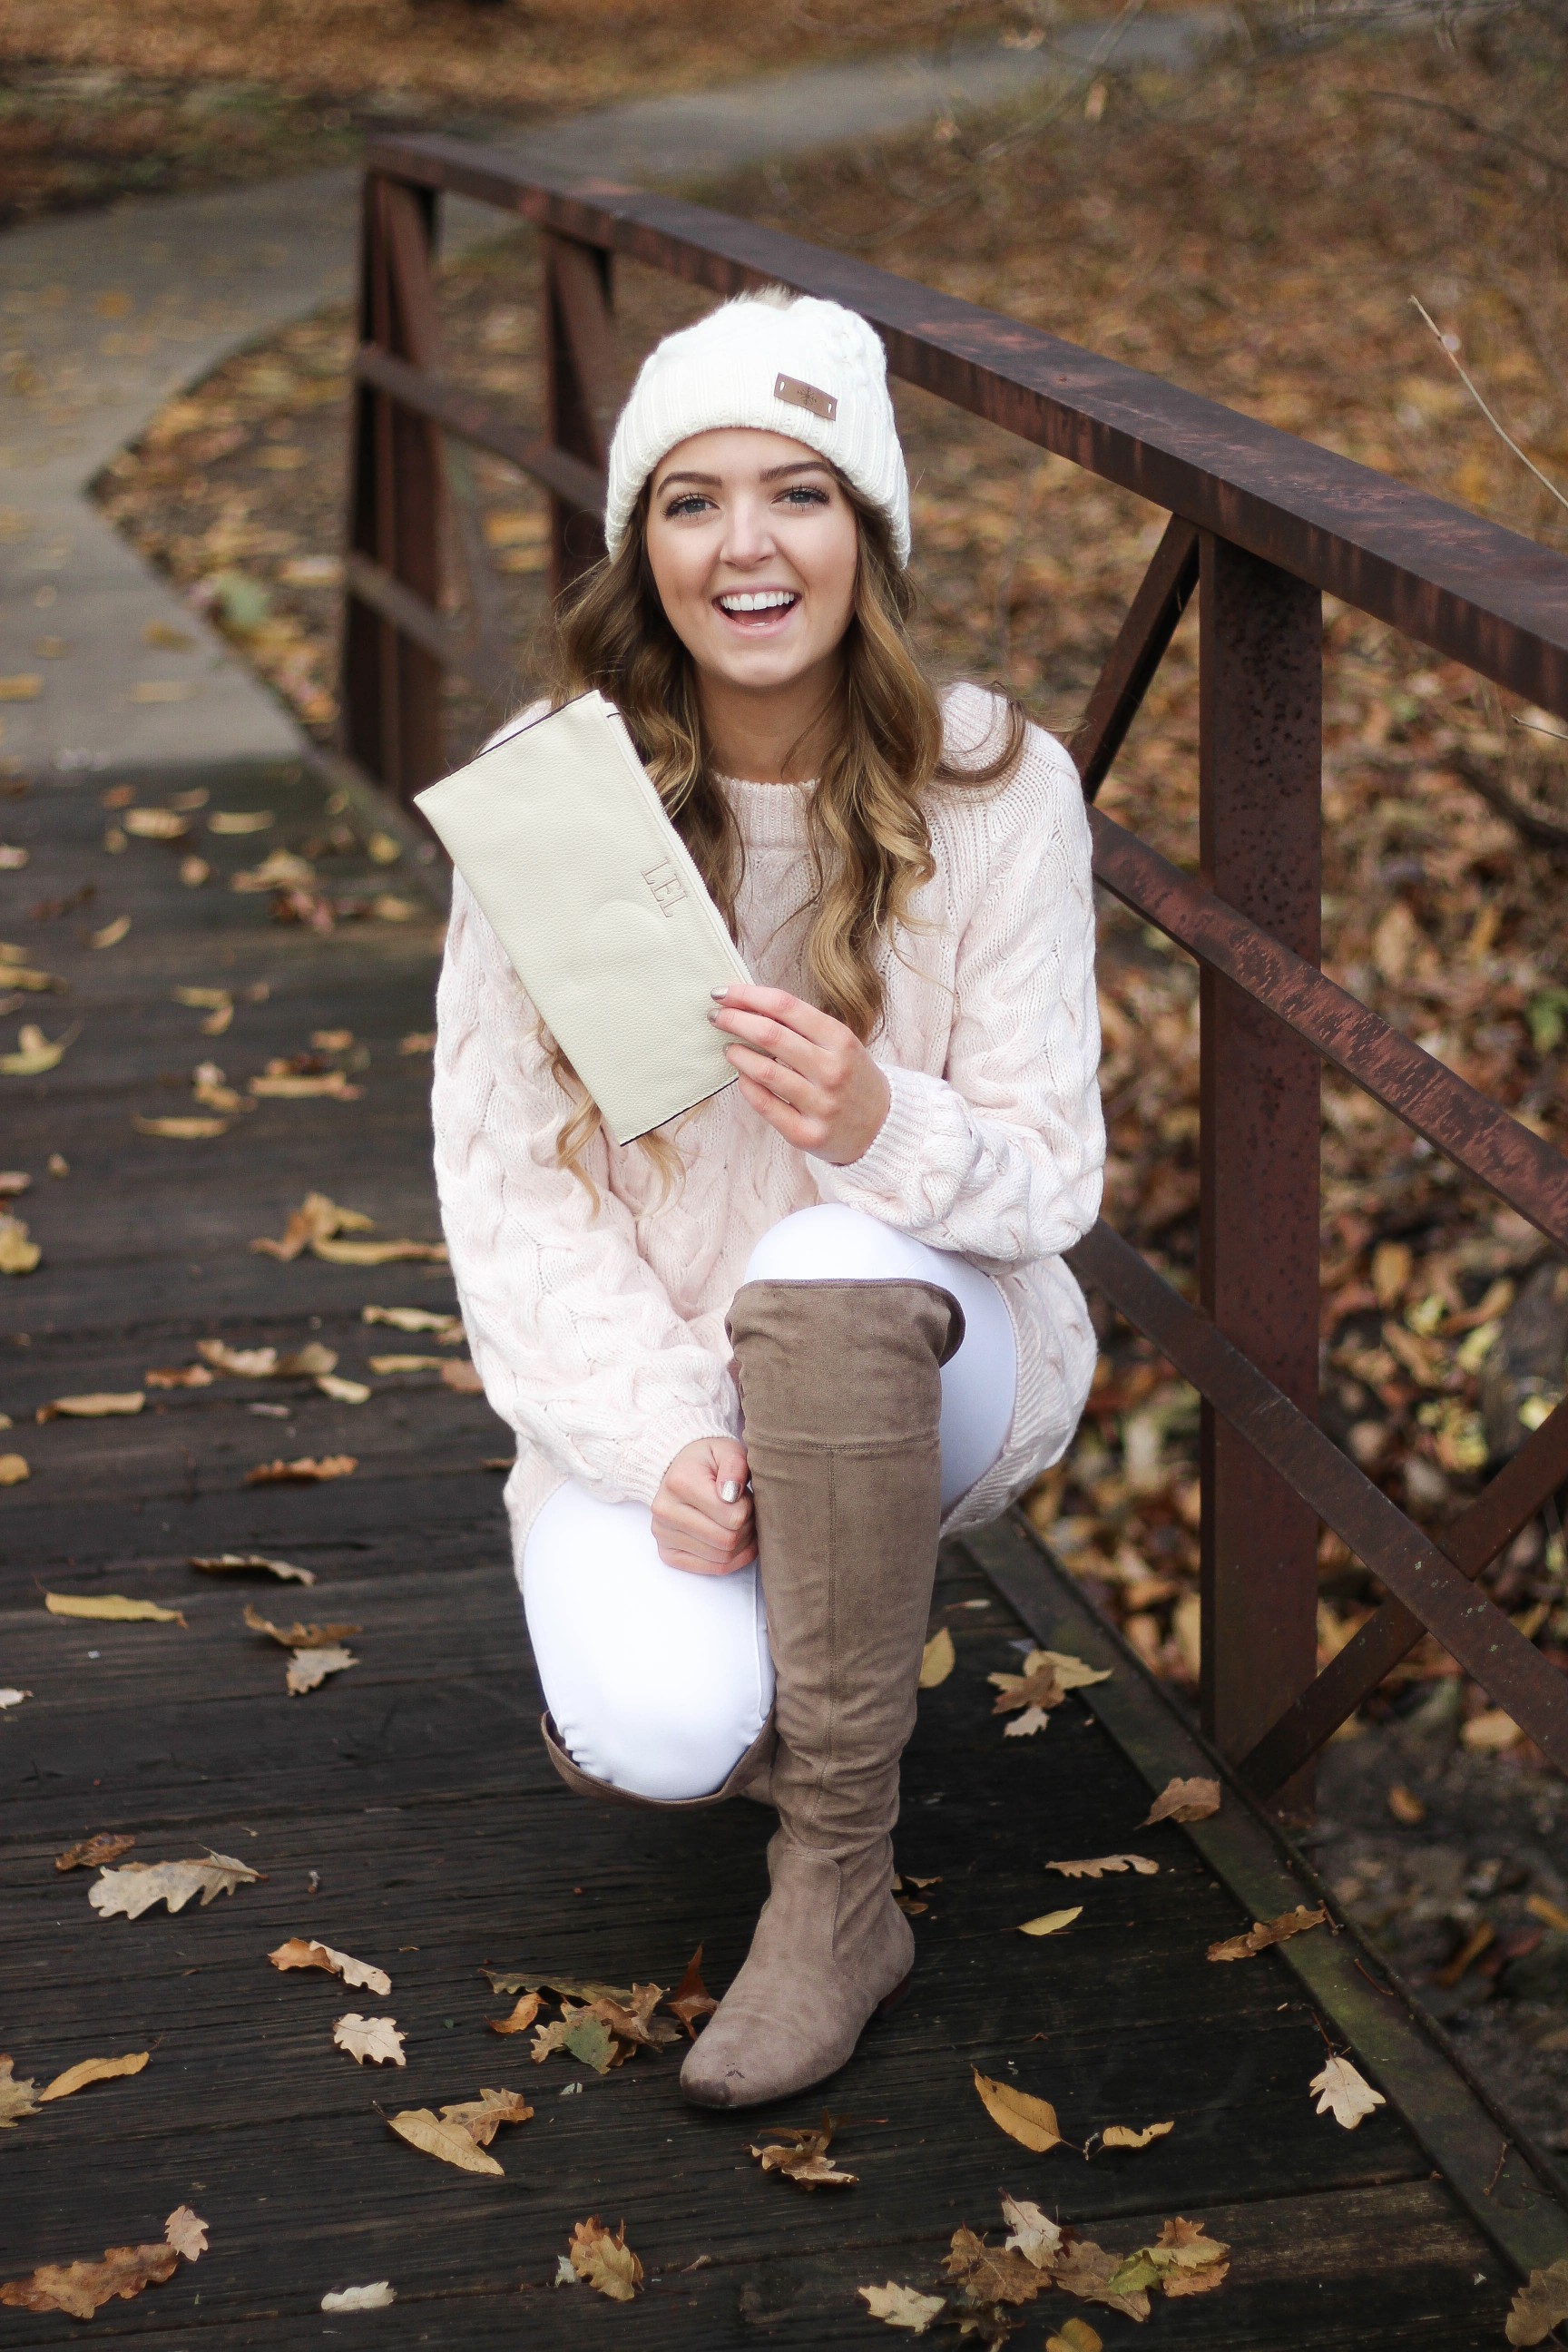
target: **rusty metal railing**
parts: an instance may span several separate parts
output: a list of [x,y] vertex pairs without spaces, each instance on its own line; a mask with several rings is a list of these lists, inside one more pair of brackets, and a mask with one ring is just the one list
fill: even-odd
[[[1568,1769],[1568,1683],[1478,1586],[1480,1572],[1568,1477],[1568,1402],[1561,1404],[1438,1540],[1417,1527],[1318,1428],[1320,1066],[1327,1060],[1568,1252],[1568,1160],[1320,972],[1322,593],[1327,592],[1568,719],[1568,562],[1531,541],[1263,424],[998,315],[804,242],[673,199],[608,185],[527,178],[506,157],[447,139],[377,141],[367,162],[344,667],[344,748],[405,797],[440,772],[439,685],[445,667],[484,681],[505,654],[467,520],[468,620],[441,609],[440,551],[445,445],[481,447],[545,485],[552,503],[552,584],[563,587],[597,556],[611,388],[610,263],[620,253],[725,296],[773,280],[850,305],[877,326],[894,373],[1166,509],[1172,517],[1089,700],[1077,748],[1092,803],[1190,598],[1200,600],[1200,880],[1093,808],[1096,871],[1102,886],[1192,954],[1201,969],[1200,1303],[1190,1305],[1102,1222],[1072,1255],[1075,1265],[1202,1395],[1202,1706],[1206,1730],[1257,1791],[1287,1807],[1305,1801],[1315,1750],[1428,1630],[1561,1769]],[[440,373],[432,256],[435,203],[447,190],[533,222],[544,250],[545,433],[531,439]],[[1320,1519],[1372,1570],[1388,1596],[1322,1673],[1316,1672],[1317,1534]]]

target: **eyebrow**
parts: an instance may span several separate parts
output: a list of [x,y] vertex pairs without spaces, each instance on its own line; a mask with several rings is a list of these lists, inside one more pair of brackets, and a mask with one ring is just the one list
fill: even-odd
[[[811,459],[786,463],[765,470],[758,478],[764,483],[773,482],[789,476],[811,472],[832,473],[833,469],[824,459]],[[677,482],[710,488],[722,487],[721,478],[715,475],[683,471],[664,476],[658,485],[659,493]]]

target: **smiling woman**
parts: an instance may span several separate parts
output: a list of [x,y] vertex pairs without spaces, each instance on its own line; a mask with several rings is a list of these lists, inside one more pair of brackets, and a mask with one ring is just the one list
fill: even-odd
[[443,1216],[476,1366],[520,1444],[507,1500],[553,1761],[573,1789],[621,1802],[700,1805],[742,1790],[777,1808],[767,1904],[749,1959],[682,2069],[683,2090],[698,2105],[749,2105],[807,2086],[837,2070],[910,1972],[912,1935],[891,1894],[900,1752],[911,1728],[940,1529],[989,1518],[1062,1452],[1078,1422],[1095,1354],[1084,1303],[1061,1257],[1095,1218],[1102,1161],[1088,826],[1071,760],[1002,698],[966,686],[936,695],[910,645],[908,486],[876,334],[838,305],[773,292],[729,303],[650,354],[617,425],[609,459],[605,556],[563,614],[557,703],[595,688],[612,699],[753,975],[714,1009],[738,1082],[652,1137],[618,1148],[458,878],[440,989],[434,1108]]

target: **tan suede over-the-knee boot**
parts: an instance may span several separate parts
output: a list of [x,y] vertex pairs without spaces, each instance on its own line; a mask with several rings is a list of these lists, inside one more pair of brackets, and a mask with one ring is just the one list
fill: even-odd
[[777,1677],[771,1794],[781,1822],[767,1851],[771,1887],[746,1963],[682,2066],[681,2089],[696,2105],[752,2105],[809,2087],[846,2063],[873,2011],[902,1988],[913,1963],[913,1935],[890,1894],[900,1754],[914,1727],[919,1670],[930,1609],[940,1517],[940,1368],[963,1338],[963,1311],[945,1290],[907,1280],[748,1283],[736,1296],[728,1326],[739,1367],[769,1635]]

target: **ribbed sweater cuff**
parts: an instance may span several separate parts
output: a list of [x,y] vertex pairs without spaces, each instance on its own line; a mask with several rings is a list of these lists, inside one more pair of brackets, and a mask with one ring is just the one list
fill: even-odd
[[933,1128],[933,1097],[942,1096],[942,1081],[895,1066],[883,1067],[889,1088],[889,1106],[881,1129],[860,1159],[841,1167],[814,1160],[810,1163],[821,1189],[852,1204],[858,1196],[898,1208],[907,1216],[918,1209],[918,1179],[922,1151]]
[[675,1455],[687,1444],[703,1438],[735,1437],[737,1431],[717,1405],[691,1402],[672,1406],[640,1423],[634,1441],[621,1454],[617,1466],[617,1481],[631,1499],[651,1504]]

